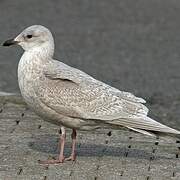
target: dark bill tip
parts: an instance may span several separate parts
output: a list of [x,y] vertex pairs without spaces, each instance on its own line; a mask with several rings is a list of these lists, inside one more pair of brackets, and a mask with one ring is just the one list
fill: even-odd
[[5,46],[9,46],[17,44],[18,42],[13,39],[10,39],[6,41],[1,45]]

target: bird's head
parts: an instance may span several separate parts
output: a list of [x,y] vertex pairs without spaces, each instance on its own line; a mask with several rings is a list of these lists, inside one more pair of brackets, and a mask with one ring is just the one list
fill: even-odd
[[3,46],[8,46],[15,45],[15,44],[19,45],[26,51],[43,47],[46,48],[50,48],[54,49],[54,42],[53,37],[51,33],[46,27],[39,25],[34,25],[32,26],[31,26],[22,31],[17,37],[8,40],[3,43]]

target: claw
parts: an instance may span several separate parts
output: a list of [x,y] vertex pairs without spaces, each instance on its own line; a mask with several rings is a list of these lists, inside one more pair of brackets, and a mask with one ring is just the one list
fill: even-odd
[[76,159],[76,155],[74,155],[76,154],[72,155],[67,158],[65,158],[65,161],[75,161]]
[[39,164],[45,165],[52,164],[56,164],[63,163],[65,159],[63,156],[62,158],[49,160],[43,160],[45,161],[39,160],[39,162],[38,160]]

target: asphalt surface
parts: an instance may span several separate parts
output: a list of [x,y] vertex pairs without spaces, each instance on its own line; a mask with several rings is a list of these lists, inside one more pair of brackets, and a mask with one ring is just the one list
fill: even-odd
[[[98,0],[100,1],[92,0],[62,0],[58,1],[38,0],[20,0],[16,1],[8,0],[0,1],[0,43],[9,38],[14,37],[26,27],[35,24],[41,24],[50,28],[54,35],[56,44],[56,49],[55,58],[83,70],[97,78],[121,89],[133,92],[146,98],[158,93],[164,96],[168,95],[179,96],[180,82],[180,75],[179,71],[180,67],[179,53],[180,45],[180,23],[179,19],[180,15],[180,1],[176,0],[138,0],[134,1],[128,0]],[[1,47],[0,50],[0,89],[4,91],[18,91],[16,73],[17,65],[23,51],[16,47],[10,48]]]
[[[14,37],[26,27],[35,24],[41,24],[50,28],[54,35],[56,45],[55,58],[80,69],[88,73],[96,78],[105,82],[122,90],[129,91],[146,99],[151,110],[150,112],[154,118],[158,118],[162,122],[175,124],[180,125],[179,117],[180,85],[180,40],[180,23],[179,19],[180,15],[180,1],[176,0],[138,0],[134,1],[126,0],[97,0],[99,1],[91,0],[64,0],[58,1],[38,0],[17,0],[19,1],[8,0],[0,1],[0,43],[9,38]],[[10,48],[0,47],[0,91],[13,92],[19,92],[17,81],[17,68],[18,62],[23,52],[20,47],[14,47]]]
[[[40,24],[49,27],[54,34],[56,46],[55,58],[80,69],[88,73],[96,78],[105,82],[122,90],[129,91],[147,100],[147,105],[150,109],[150,116],[163,123],[180,130],[180,70],[180,19],[180,0],[174,0],[97,0],[55,0],[51,1],[45,0],[0,0],[0,43],[9,38],[15,37],[19,33],[25,28],[34,24]],[[1,154],[1,158],[7,160],[10,154],[17,152],[12,161],[1,161],[0,170],[6,177],[8,170],[12,178],[13,173],[21,174],[21,170],[9,171],[8,167],[14,165],[16,160],[23,153],[18,165],[14,168],[20,168],[26,158],[29,160],[28,165],[29,180],[34,171],[38,174],[38,171],[44,173],[33,164],[42,152],[46,150],[46,147],[34,154],[34,151],[30,151],[30,155],[23,149],[29,141],[30,135],[34,133],[34,126],[40,121],[31,121],[31,116],[24,122],[20,128],[20,133],[17,129],[7,131],[10,128],[16,126],[17,114],[20,111],[10,110],[4,112],[4,122],[1,116],[1,152],[7,155]],[[168,153],[163,149],[158,153],[170,154],[171,164],[169,159],[166,161],[160,161],[155,165],[153,171],[149,174],[149,160],[145,162],[138,161],[141,155],[134,155],[125,165],[126,172],[123,168],[124,161],[117,159],[120,155],[114,156],[112,150],[117,142],[121,143],[125,142],[125,147],[129,149],[128,140],[123,138],[123,134],[118,134],[114,143],[108,150],[109,154],[104,157],[103,154],[106,150],[95,148],[104,159],[103,164],[99,165],[102,159],[98,157],[98,163],[95,162],[96,170],[89,173],[97,173],[97,169],[103,170],[102,174],[104,178],[113,177],[118,180],[122,172],[137,174],[141,171],[142,178],[151,179],[151,175],[156,174],[160,177],[162,173],[170,172],[165,177],[179,178],[178,170],[179,165],[175,156],[175,150],[169,150],[170,146],[175,148],[175,145],[169,145],[167,149]],[[17,81],[17,68],[18,62],[23,52],[20,47],[14,47],[10,48],[0,47],[0,91],[11,92],[19,92]],[[86,152],[93,147],[93,143],[105,142],[103,138],[97,139],[100,136],[91,134],[87,135],[94,138],[85,142],[90,144]],[[136,140],[130,145],[136,144],[138,150],[137,154],[141,154],[140,147],[147,153],[152,147],[146,144],[142,146]],[[55,133],[53,129],[43,121],[41,125],[44,126],[44,132],[47,132],[48,143],[50,141],[52,132]],[[87,162],[87,158],[80,159],[81,167],[90,166],[92,159],[96,159],[95,152]],[[60,168],[54,168],[50,175],[50,179],[56,174],[62,172],[66,174],[61,165]],[[112,159],[111,175],[107,163]],[[41,136],[41,144],[45,140],[38,131],[35,135]],[[88,174],[86,169],[80,170],[78,169],[80,173]],[[147,165],[145,173],[143,170],[143,162]],[[114,175],[114,171],[117,167],[118,176]],[[35,143],[39,141],[33,136],[32,138]],[[25,141],[21,141],[21,137],[25,137]],[[10,148],[6,152],[6,145]],[[158,167],[164,170],[157,171]],[[7,117],[14,113],[10,119]],[[146,141],[148,139],[141,139],[140,141]],[[31,158],[31,153],[36,157]],[[30,123],[30,129],[28,129],[28,123]],[[133,149],[131,153],[137,153]],[[67,167],[72,168],[68,164],[64,169]],[[95,176],[93,175],[94,179],[100,175]],[[5,138],[10,137],[9,141]],[[83,134],[79,136],[86,137]],[[32,171],[31,167],[35,167]],[[23,169],[23,173],[27,171]]]

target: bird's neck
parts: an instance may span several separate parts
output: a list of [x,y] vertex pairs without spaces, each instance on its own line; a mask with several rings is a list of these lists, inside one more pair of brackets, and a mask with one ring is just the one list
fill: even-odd
[[21,58],[19,63],[18,70],[19,72],[19,67],[24,67],[25,70],[26,68],[30,70],[30,72],[38,71],[42,69],[45,64],[50,62],[51,60],[52,62],[53,52],[54,54],[54,49],[49,49],[48,47],[42,46],[41,47],[33,48],[30,50],[24,52]]
[[54,46],[53,42],[52,44],[48,42],[49,43],[45,43],[40,46],[35,47],[30,49],[29,50],[24,52],[24,54],[27,54],[32,57],[32,56],[36,58],[43,59],[44,61],[52,59],[54,54]]

